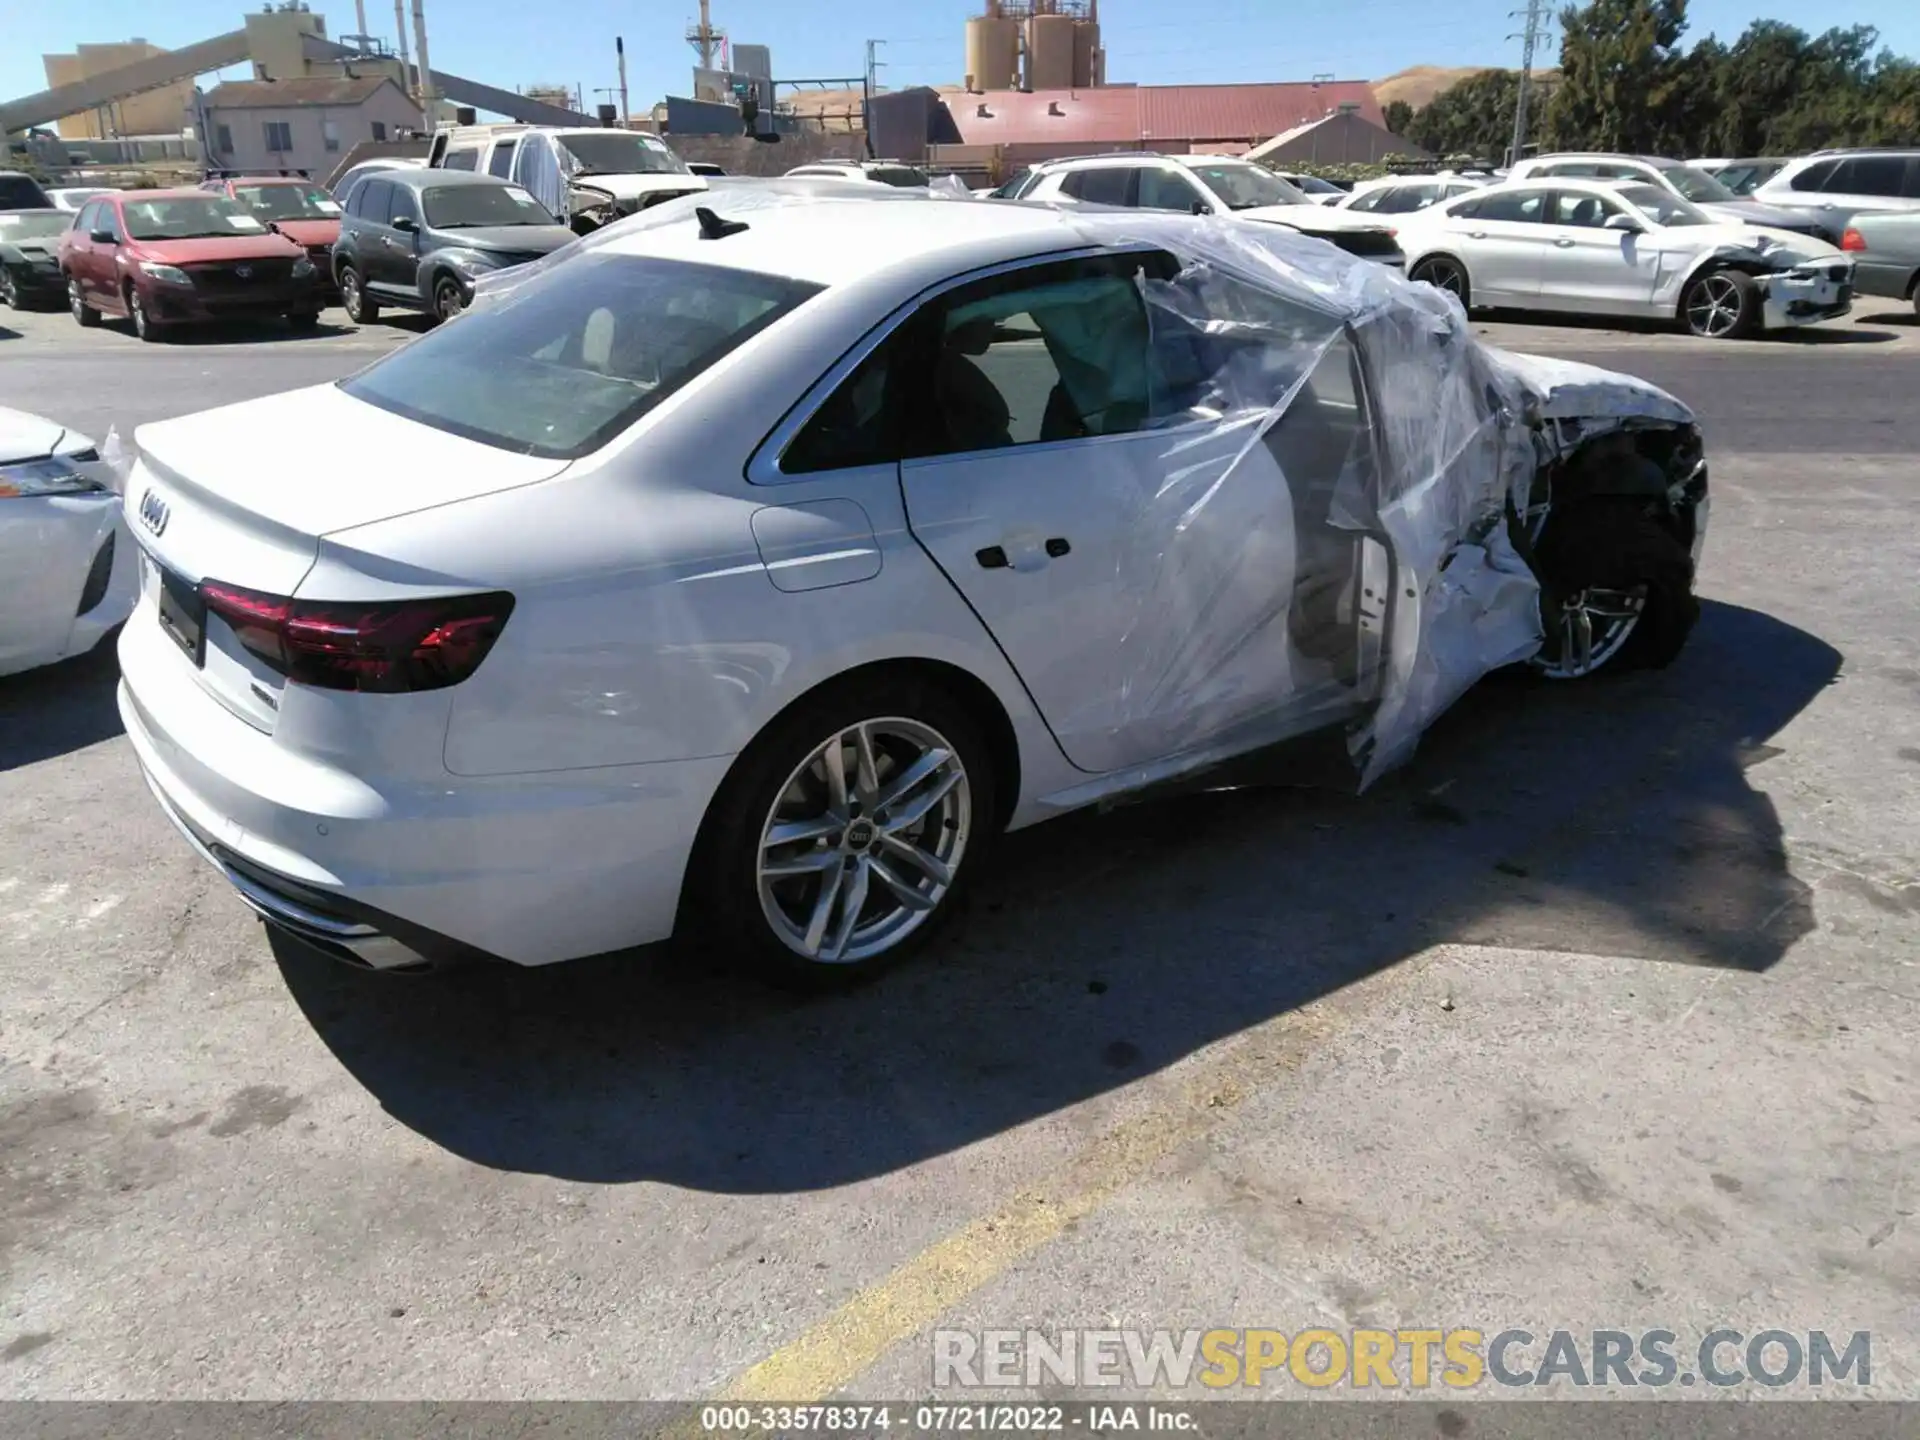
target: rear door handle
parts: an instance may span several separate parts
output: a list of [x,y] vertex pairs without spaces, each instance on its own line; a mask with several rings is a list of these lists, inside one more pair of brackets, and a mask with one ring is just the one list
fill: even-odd
[[1554,243],[1557,248],[1572,248],[1576,242],[1569,238],[1561,237],[1555,239]]
[[1468,232],[1469,237],[1477,240],[1486,238],[1486,232],[1480,231]]

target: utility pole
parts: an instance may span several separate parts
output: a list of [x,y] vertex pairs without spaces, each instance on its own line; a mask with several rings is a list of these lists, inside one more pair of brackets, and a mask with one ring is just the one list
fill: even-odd
[[866,50],[866,59],[865,84],[869,97],[878,90],[878,70],[886,65],[877,59],[877,48],[887,43],[883,40],[869,39],[865,42]]
[[879,158],[874,150],[871,102],[878,89],[878,70],[885,65],[877,59],[877,48],[887,42],[869,38],[866,43],[866,65],[863,81],[863,96],[861,121],[865,139],[865,147],[869,158]]
[[1524,30],[1518,35],[1509,34],[1508,39],[1522,39],[1523,52],[1515,110],[1514,127],[1508,162],[1509,167],[1519,163],[1524,157],[1529,115],[1528,110],[1531,85],[1531,72],[1536,51],[1547,16],[1545,0],[1528,0],[1526,10],[1510,12],[1511,18],[1524,18]]

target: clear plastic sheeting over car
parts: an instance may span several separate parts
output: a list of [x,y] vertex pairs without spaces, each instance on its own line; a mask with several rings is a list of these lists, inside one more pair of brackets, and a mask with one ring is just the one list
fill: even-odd
[[[1018,313],[990,301],[946,313],[941,365],[1029,333],[1059,377],[1049,409],[1073,417],[1072,437],[1102,442],[1056,451],[1059,464],[1107,466],[1124,536],[1103,594],[1122,611],[1118,645],[1089,660],[1088,702],[1048,719],[1087,783],[1048,798],[1065,809],[1194,771],[1238,753],[1340,723],[1364,786],[1407,758],[1421,733],[1483,675],[1538,654],[1543,644],[1541,586],[1514,541],[1538,474],[1561,453],[1550,417],[1689,425],[1685,406],[1626,376],[1502,354],[1478,343],[1453,297],[1291,231],[1256,223],[1074,207],[1060,212],[1086,253],[1140,256],[1124,273],[1142,303],[1103,310],[1083,289],[1022,292]],[[496,304],[574,254],[653,227],[691,223],[696,206],[751,224],[755,212],[797,204],[978,203],[933,194],[773,181],[672,201],[576,241],[542,261],[482,279],[474,307]],[[1043,479],[1050,413],[1031,461]],[[1141,374],[1115,356],[1146,354]],[[1144,314],[1146,345],[1129,341]]]

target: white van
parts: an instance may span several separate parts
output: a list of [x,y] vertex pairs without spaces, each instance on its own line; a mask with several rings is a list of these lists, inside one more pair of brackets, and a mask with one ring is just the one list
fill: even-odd
[[581,234],[661,201],[705,190],[707,185],[658,136],[616,128],[574,128],[499,124],[449,127],[434,133],[427,165],[438,168],[472,170],[510,180],[527,190]]

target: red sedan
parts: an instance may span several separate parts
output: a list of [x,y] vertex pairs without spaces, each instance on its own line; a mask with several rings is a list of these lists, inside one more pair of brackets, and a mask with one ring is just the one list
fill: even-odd
[[332,251],[341,229],[341,206],[324,187],[308,179],[296,177],[240,177],[210,180],[202,187],[210,192],[224,195],[246,207],[269,227],[301,246],[316,268],[316,282],[328,304],[338,297],[332,278]]
[[142,340],[158,340],[171,325],[278,315],[302,329],[316,323],[321,302],[316,290],[316,268],[303,249],[231,198],[192,189],[113,192],[87,202],[60,240],[59,261],[71,312],[82,327],[97,324],[102,314],[127,317]]

